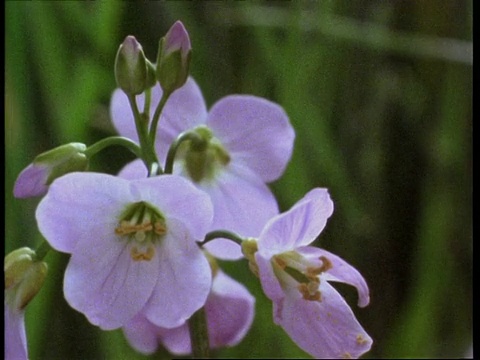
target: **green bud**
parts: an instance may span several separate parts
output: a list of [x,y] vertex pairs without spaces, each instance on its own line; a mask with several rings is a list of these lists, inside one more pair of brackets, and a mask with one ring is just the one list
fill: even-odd
[[46,263],[42,261],[37,261],[35,252],[29,248],[25,247],[16,250],[12,252],[5,257],[4,264],[6,299],[8,303],[13,309],[20,310],[24,309],[33,298],[40,290],[46,277],[48,268]]
[[18,198],[25,198],[44,195],[47,191],[50,184],[57,178],[67,173],[77,171],[85,171],[88,166],[88,159],[85,153],[86,145],[81,143],[70,143],[48,151],[37,156],[33,162],[22,171],[15,182],[14,191],[14,196]]
[[115,61],[115,76],[118,87],[122,89],[126,93],[130,95],[137,95],[142,93],[147,87],[147,61],[140,43],[132,36],[127,36],[124,41],[120,46],[117,53]]
[[189,36],[185,28],[181,22],[177,21],[169,30],[165,36],[160,40],[157,61],[156,76],[162,88],[166,93],[170,93],[184,85],[188,78],[191,55],[191,46]]
[[84,153],[87,147],[82,143],[70,143],[58,147],[41,154],[36,157],[33,162],[33,165],[44,166],[49,167],[49,174],[47,178],[46,185],[50,185],[55,179],[71,172],[80,171],[85,171],[88,166],[88,158]]

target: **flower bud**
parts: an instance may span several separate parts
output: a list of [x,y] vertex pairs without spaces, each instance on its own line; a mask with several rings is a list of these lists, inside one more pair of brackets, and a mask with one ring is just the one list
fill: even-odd
[[25,308],[42,287],[47,273],[47,263],[35,260],[36,255],[34,251],[29,248],[25,247],[16,250],[12,252],[5,257],[4,264],[6,299],[10,308],[17,310],[21,310]]
[[86,145],[81,143],[69,143],[50,150],[37,156],[34,161],[21,172],[16,181],[14,188],[14,196],[18,198],[25,198],[44,195],[47,191],[50,184],[57,178],[70,172],[87,170],[88,162],[88,158],[84,153],[86,149]]
[[191,54],[191,45],[188,33],[181,22],[177,21],[169,30],[165,36],[160,40],[157,61],[156,76],[164,92],[170,93],[179,88],[185,83],[188,77]]
[[115,60],[115,76],[118,87],[122,89],[126,93],[130,95],[137,95],[142,93],[147,87],[147,61],[140,43],[136,40],[134,36],[127,36],[119,48]]

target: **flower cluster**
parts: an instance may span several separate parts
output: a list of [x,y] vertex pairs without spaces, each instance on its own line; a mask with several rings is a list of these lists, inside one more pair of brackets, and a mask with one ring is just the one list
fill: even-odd
[[[181,22],[176,22],[160,42],[156,65],[146,58],[140,45],[133,36],[128,36],[119,48],[115,63],[115,77],[119,88],[113,93],[110,106],[112,120],[120,136],[105,139],[89,147],[75,143],[62,146],[41,155],[19,175],[14,192],[17,197],[43,196],[36,211],[37,227],[53,249],[71,255],[64,277],[64,296],[71,307],[84,314],[91,323],[105,330],[122,329],[130,345],[141,353],[150,354],[161,344],[175,354],[199,353],[203,349],[237,345],[253,323],[255,300],[247,288],[223,272],[216,259],[231,260],[247,259],[250,268],[273,305],[273,318],[301,348],[316,358],[359,357],[370,349],[372,340],[358,322],[349,306],[329,282],[343,282],[357,287],[360,307],[369,303],[368,285],[358,271],[339,257],[311,244],[322,231],[333,211],[333,203],[326,189],[315,188],[288,211],[280,214],[276,199],[267,184],[282,175],[292,154],[295,133],[282,106],[262,98],[248,95],[233,95],[222,98],[208,110],[199,87],[189,73],[191,46],[188,34]],[[5,309],[9,320],[6,339],[6,358],[26,357],[26,344],[22,314],[24,302],[8,300],[22,295],[9,295],[11,285],[6,291]],[[117,176],[87,171],[89,158],[109,145],[124,145],[139,158],[125,166]]]

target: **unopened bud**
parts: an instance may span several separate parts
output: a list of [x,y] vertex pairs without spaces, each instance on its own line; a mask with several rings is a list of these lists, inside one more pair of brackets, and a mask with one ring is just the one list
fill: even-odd
[[50,184],[57,178],[70,172],[87,170],[88,164],[88,158],[84,153],[86,149],[86,145],[81,143],[69,143],[53,149],[39,155],[34,159],[33,163],[28,166],[21,172],[16,181],[14,188],[14,196],[18,198],[24,198],[44,195],[47,191]]
[[160,40],[157,61],[156,76],[162,88],[166,93],[170,93],[184,85],[188,78],[191,53],[191,45],[189,36],[185,28],[181,22],[177,21],[169,30],[165,36]]
[[147,87],[147,61],[140,43],[136,40],[134,36],[127,36],[119,48],[115,60],[115,76],[118,87],[122,89],[126,93],[130,95],[137,95],[142,93]]
[[6,298],[9,306],[13,309],[20,310],[24,309],[33,298],[40,290],[46,277],[47,271],[47,263],[35,260],[36,255],[34,251],[26,247],[15,250],[5,257],[4,264]]

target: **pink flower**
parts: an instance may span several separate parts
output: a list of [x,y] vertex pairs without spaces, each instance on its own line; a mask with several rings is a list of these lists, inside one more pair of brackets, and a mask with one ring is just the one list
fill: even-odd
[[[209,336],[209,344],[212,349],[228,346],[234,346],[242,340],[252,323],[254,315],[254,306],[255,300],[245,287],[219,270],[213,280],[212,289],[205,306]],[[173,354],[184,355],[191,353],[191,347],[189,331],[187,322],[178,328],[167,329],[156,326],[142,316],[137,316],[128,323],[123,329],[125,335],[130,344],[138,351],[145,354],[150,354],[156,351],[160,342]]]
[[311,191],[290,210],[271,219],[265,227],[257,241],[253,240],[246,240],[243,245],[244,252],[249,259],[251,268],[258,274],[264,292],[273,302],[274,322],[281,326],[302,349],[317,358],[333,358],[358,357],[370,349],[372,340],[358,322],[349,306],[338,292],[329,283],[330,281],[347,283],[356,287],[359,295],[358,305],[363,307],[369,304],[369,292],[366,282],[356,269],[337,256],[317,247],[309,246],[323,229],[333,210],[333,204],[326,189],[317,188]]
[[[279,178],[285,169],[293,149],[294,133],[287,115],[279,105],[262,98],[246,95],[233,95],[222,98],[208,112],[201,91],[193,79],[189,78],[185,85],[173,93],[167,102],[160,119],[156,143],[156,148],[160,161],[165,162],[169,146],[182,131],[192,130],[208,139],[208,145],[204,151],[197,152],[186,143],[184,149],[177,154],[173,172],[189,179],[198,187],[209,194],[214,206],[214,219],[211,229],[227,229],[245,236],[258,236],[266,223],[271,217],[278,214],[278,208],[275,198],[266,184]],[[138,142],[134,122],[126,96],[118,89],[113,94],[110,107],[112,120],[119,133]],[[127,165],[120,175],[131,178],[145,177],[147,172],[140,160]],[[151,114],[162,95],[161,87],[157,86],[152,89]],[[137,96],[138,106],[143,108],[144,96]],[[233,257],[242,255],[236,246],[237,253],[226,250]],[[221,253],[212,253],[208,243],[206,247],[214,256],[221,257]]]
[[187,180],[175,175],[167,175],[130,181],[109,175],[94,173],[72,173],[55,180],[39,205],[36,214],[39,229],[55,250],[72,254],[64,277],[64,293],[67,301],[72,307],[86,315],[90,322],[106,330],[122,327],[140,312],[150,321],[158,326],[175,327],[180,325],[205,303],[211,286],[211,271],[207,260],[196,242],[204,239],[212,218],[212,206],[208,196],[191,185]]

